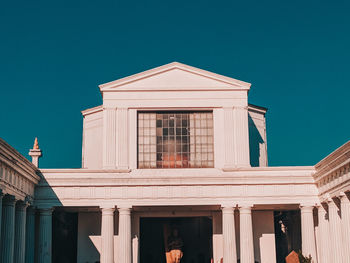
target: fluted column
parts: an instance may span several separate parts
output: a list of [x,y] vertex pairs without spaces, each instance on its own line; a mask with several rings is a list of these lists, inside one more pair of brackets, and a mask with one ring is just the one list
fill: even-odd
[[113,207],[110,207],[106,208],[101,208],[102,213],[101,234],[101,263],[113,263],[114,261],[114,214],[115,208]]
[[14,196],[9,195],[5,195],[3,199],[3,215],[1,231],[2,232],[1,243],[1,250],[0,252],[1,258],[0,262],[5,263],[13,263],[14,261],[13,254],[14,256],[14,243],[15,221],[15,205],[16,201]]
[[223,207],[222,209],[222,213],[223,235],[223,262],[226,263],[233,263],[237,262],[236,242],[235,229],[234,208],[235,207]]
[[329,200],[328,200],[329,222],[330,242],[329,244],[331,247],[332,260],[329,262],[337,262],[341,263],[343,258],[342,253],[342,230],[341,223],[340,212],[335,201],[331,199]]
[[319,242],[320,242],[318,254],[319,258],[319,263],[326,263],[331,262],[331,259],[329,255],[330,251],[329,244],[329,227],[328,214],[326,209],[321,203],[318,207],[318,214],[319,234]]
[[25,202],[20,201],[16,203],[15,220],[15,234],[14,255],[14,262],[19,263],[24,263],[25,261],[25,245],[26,215],[27,203]]
[[302,241],[302,253],[306,256],[307,256],[311,255],[314,263],[318,262],[317,261],[316,247],[315,238],[314,224],[313,213],[313,206],[303,206],[303,205],[299,208],[301,208],[301,219]]
[[[0,190],[0,241],[1,239],[1,229],[2,215],[2,202],[3,194],[1,188]],[[0,253],[1,251],[1,245],[0,247]]]
[[28,263],[34,263],[35,239],[35,208],[31,206],[30,205],[27,209],[26,218],[26,232],[25,251],[25,262]]
[[125,208],[118,208],[119,214],[119,241],[120,239],[119,246],[119,262],[122,263],[131,263],[131,210],[130,206]]
[[38,248],[38,263],[50,263],[52,260],[52,214],[53,210],[52,208],[49,208],[45,209],[39,209],[39,227]]
[[342,223],[343,243],[343,252],[344,262],[350,262],[350,202],[346,194],[342,193],[340,197],[341,205],[341,219]]
[[240,216],[240,262],[243,263],[254,263],[254,253],[253,234],[252,219],[251,210],[252,206],[243,206],[239,208]]

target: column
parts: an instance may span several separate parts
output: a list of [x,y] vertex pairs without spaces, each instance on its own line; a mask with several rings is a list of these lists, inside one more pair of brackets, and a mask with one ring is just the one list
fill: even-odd
[[119,251],[118,249],[119,257],[119,261],[117,262],[124,263],[131,263],[131,207],[126,207],[124,208],[120,207],[122,208],[118,208],[119,214],[119,226],[118,230],[119,234]]
[[252,206],[243,206],[239,208],[240,216],[240,262],[243,263],[254,263],[254,254],[253,233],[252,219],[251,210]]
[[52,216],[53,208],[48,208],[46,209],[39,209],[39,226],[38,247],[38,263],[50,263],[52,260]]
[[342,254],[342,230],[341,225],[340,212],[337,206],[337,205],[333,199],[329,199],[331,200],[328,200],[329,222],[330,241],[329,244],[331,247],[332,260],[329,262],[342,262],[343,257]]
[[32,205],[27,208],[26,219],[26,232],[25,251],[25,262],[28,263],[34,263],[35,239],[35,209]]
[[114,261],[114,214],[115,208],[113,207],[108,207],[104,208],[101,208],[102,213],[101,234],[101,263],[113,263]]
[[324,205],[320,204],[318,208],[318,215],[319,229],[320,237],[319,235],[320,247],[320,251],[318,251],[319,259],[319,263],[326,263],[331,262],[330,254],[329,241],[329,222],[328,218],[329,216],[326,208],[324,203]]
[[[0,241],[1,239],[1,229],[2,215],[2,200],[3,196],[1,188],[0,190]],[[1,251],[1,246],[0,248],[0,253]]]
[[350,262],[350,202],[346,194],[345,193],[341,193],[340,199],[341,205],[341,218],[342,224],[343,242],[343,252],[344,262]]
[[25,241],[26,219],[26,213],[27,203],[22,201],[18,201],[16,205],[15,218],[15,234],[14,255],[14,262],[19,263],[24,263],[25,261]]
[[313,262],[317,262],[316,246],[315,239],[314,223],[313,214],[313,206],[305,206],[301,205],[301,221],[302,243],[302,252],[304,256],[308,256],[311,255],[313,260]]
[[14,196],[9,195],[5,195],[3,199],[3,215],[1,231],[2,235],[1,239],[1,243],[0,262],[5,263],[13,263],[14,261],[13,255],[14,253],[14,243],[15,221],[15,205],[16,201]]
[[223,235],[223,262],[226,263],[230,263],[237,262],[236,243],[235,228],[234,211],[234,207],[222,207],[222,213]]

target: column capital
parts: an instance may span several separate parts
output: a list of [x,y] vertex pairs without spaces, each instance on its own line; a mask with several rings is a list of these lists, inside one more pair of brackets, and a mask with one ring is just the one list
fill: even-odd
[[239,210],[240,214],[251,214],[252,209],[253,205],[238,205]]
[[236,205],[228,205],[224,204],[226,205],[221,205],[222,214],[223,213],[233,213],[236,207]]
[[345,203],[350,203],[350,201],[347,195],[345,194],[347,193],[341,192],[340,193],[339,198],[342,203],[344,202]]
[[29,205],[27,208],[27,214],[33,215],[34,213],[35,215],[36,207]]
[[4,195],[3,200],[3,206],[15,206],[16,201],[17,201],[15,197],[16,196],[10,195]]
[[120,215],[130,215],[131,213],[132,207],[130,206],[127,206],[123,207],[118,207],[119,216]]
[[300,208],[301,213],[313,213],[313,208],[314,210],[315,205],[305,204],[300,204],[299,208]]
[[39,208],[38,210],[40,215],[43,216],[51,216],[54,210],[54,208],[52,207],[50,208]]
[[28,206],[29,205],[28,202],[24,201],[17,201],[16,204],[16,208],[17,210],[21,210],[24,211]]
[[115,209],[115,207],[101,207],[102,216],[103,215],[114,215]]

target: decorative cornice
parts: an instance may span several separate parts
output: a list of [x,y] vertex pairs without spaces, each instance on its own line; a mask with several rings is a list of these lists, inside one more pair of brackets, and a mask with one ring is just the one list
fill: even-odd
[[40,177],[35,173],[38,171],[36,166],[33,164],[6,142],[2,139],[0,137],[0,162],[2,162],[7,166],[13,169],[23,176],[28,179],[32,182],[36,184],[37,184],[40,179]]
[[44,180],[40,183],[39,187],[50,184],[50,186],[86,186],[92,184],[98,186],[114,186],[129,185],[131,186],[142,185],[209,185],[213,184],[220,185],[240,185],[244,184],[253,185],[286,184],[309,184],[314,185],[314,181],[312,175],[313,169],[306,168],[302,169],[292,169],[277,167],[274,168],[270,167],[254,167],[228,172],[224,172],[219,169],[181,169],[181,174],[179,169],[138,169],[128,173],[123,173],[118,170],[113,171],[106,170],[102,171],[85,169],[42,169],[41,171],[43,176],[47,182]]
[[87,115],[102,111],[103,109],[103,105],[101,105],[91,108],[81,111],[81,112],[83,116],[87,116]]
[[[107,83],[99,85],[101,92],[112,91],[112,89],[119,87],[138,80],[146,78],[169,71],[174,69],[178,69],[198,75],[206,77],[215,80],[231,85],[236,89],[249,90],[251,84],[243,81],[238,80],[228,77],[207,71],[197,68],[180,63],[174,62],[158,67],[136,74],[123,78]],[[178,90],[178,87],[174,87],[174,90]]]
[[350,141],[349,141],[334,151],[315,165],[316,172],[314,176],[315,176],[315,178],[319,177],[326,173],[339,167],[345,165],[345,164],[350,162]]
[[264,107],[251,104],[248,104],[248,111],[250,111],[264,114],[265,115],[268,109],[269,108],[266,108]]

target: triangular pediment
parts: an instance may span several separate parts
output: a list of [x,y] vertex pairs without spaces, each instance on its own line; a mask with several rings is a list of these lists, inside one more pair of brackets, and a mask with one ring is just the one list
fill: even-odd
[[251,84],[246,82],[241,81],[210,72],[176,62],[171,63],[124,78],[104,84],[99,86],[102,92],[115,91],[159,91],[163,90],[165,91],[174,90],[249,90]]

